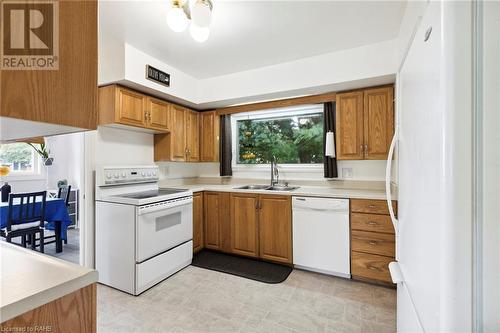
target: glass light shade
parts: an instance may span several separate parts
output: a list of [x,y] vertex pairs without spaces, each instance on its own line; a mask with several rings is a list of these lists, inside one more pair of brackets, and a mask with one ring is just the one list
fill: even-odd
[[210,31],[208,27],[200,27],[195,24],[192,22],[190,28],[190,33],[193,39],[198,42],[204,42],[208,39]]
[[182,8],[176,7],[172,7],[167,14],[167,23],[170,28],[175,32],[181,32],[185,30],[188,24],[188,19]]
[[210,25],[212,17],[212,13],[210,8],[208,4],[206,2],[198,0],[194,4],[191,9],[191,16],[193,21],[197,26],[202,28],[207,27]]

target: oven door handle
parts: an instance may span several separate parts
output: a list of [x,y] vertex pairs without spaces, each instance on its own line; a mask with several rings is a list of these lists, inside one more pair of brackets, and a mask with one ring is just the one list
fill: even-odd
[[184,198],[171,200],[164,202],[155,203],[142,206],[138,207],[137,209],[137,213],[139,216],[163,210],[170,209],[186,205],[192,204],[193,200],[192,197],[188,197]]

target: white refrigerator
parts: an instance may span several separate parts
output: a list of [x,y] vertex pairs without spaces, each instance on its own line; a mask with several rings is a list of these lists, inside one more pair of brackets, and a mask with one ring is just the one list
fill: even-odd
[[[418,25],[412,42],[398,72],[396,88],[397,130],[391,149],[396,145],[394,160],[391,152],[388,162],[387,184],[389,201],[391,197],[389,188],[391,180],[397,184],[398,216],[394,220],[396,232],[396,263],[390,266],[392,279],[399,281],[397,287],[397,332],[467,332],[472,330],[472,306],[471,181],[472,177],[471,148],[472,128],[471,105],[472,101],[471,4],[467,2],[445,2],[429,2]],[[391,175],[391,163],[397,163],[397,175]]]

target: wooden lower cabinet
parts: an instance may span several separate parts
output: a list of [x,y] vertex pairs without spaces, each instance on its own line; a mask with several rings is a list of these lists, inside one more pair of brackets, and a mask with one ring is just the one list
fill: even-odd
[[203,216],[203,192],[198,192],[193,194],[193,252],[197,252],[204,247]]
[[231,252],[237,254],[288,264],[292,264],[292,235],[291,202],[290,197],[275,195],[263,195],[240,193],[231,193]]
[[231,207],[231,249],[232,253],[255,257],[259,257],[258,232],[258,195],[252,194],[232,193],[230,205]]
[[259,237],[260,257],[264,259],[291,264],[292,262],[292,229],[291,206],[291,198],[288,196],[283,196],[261,195],[259,201]]
[[351,253],[351,273],[353,278],[362,280],[377,281],[388,283],[391,283],[391,279],[388,267],[389,263],[395,259],[391,257],[382,256],[364,253],[353,251]]
[[0,324],[0,332],[87,332],[91,333],[96,332],[96,284],[92,284],[57,299],[4,322]]
[[204,229],[204,246],[209,249],[220,250],[220,251],[231,252],[231,228],[230,224],[229,193],[217,192],[204,192],[203,198],[204,208],[203,206]]
[[[351,235],[351,274],[354,279],[393,285],[388,268],[389,262],[394,261],[395,251],[395,240],[394,229],[389,214],[386,201],[380,200],[352,199],[350,203]],[[394,211],[396,211],[397,206],[394,200],[393,205]]]
[[351,246],[353,251],[364,252],[366,253],[382,255],[390,257],[395,257],[395,238],[394,234],[388,234],[355,230],[351,230]]

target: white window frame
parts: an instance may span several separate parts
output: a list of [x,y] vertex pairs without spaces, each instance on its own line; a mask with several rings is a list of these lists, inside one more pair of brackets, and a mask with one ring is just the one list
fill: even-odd
[[[270,167],[270,164],[241,164],[237,163],[239,152],[239,147],[237,125],[237,120],[252,119],[259,119],[273,117],[289,116],[320,113],[323,112],[323,104],[309,104],[298,106],[290,107],[248,112],[235,114],[231,116],[232,155],[233,157],[231,162],[233,171],[258,172],[268,171]],[[278,163],[280,169],[296,173],[308,173],[316,171],[322,171],[324,167],[323,163],[291,164],[284,164]]]
[[0,177],[2,181],[23,181],[38,180],[42,180],[46,179],[46,168],[42,164],[42,160],[39,154],[31,147],[29,148],[32,150],[33,162],[33,171],[28,171],[18,172],[20,171],[12,172],[12,171],[6,176]]

